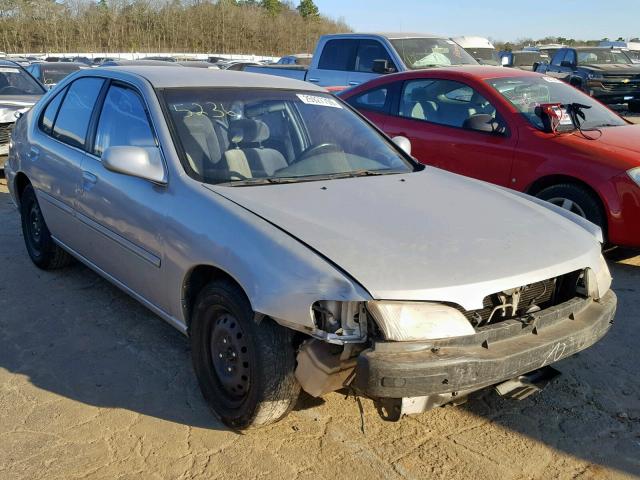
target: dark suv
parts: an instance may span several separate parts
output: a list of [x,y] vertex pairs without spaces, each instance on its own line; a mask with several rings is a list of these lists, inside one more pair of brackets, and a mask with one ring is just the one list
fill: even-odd
[[628,103],[635,111],[640,101],[640,65],[634,64],[628,55],[620,49],[585,47],[583,48],[563,48],[557,51],[549,64],[541,64],[537,67],[536,71],[562,80],[582,90],[606,104],[617,104]]

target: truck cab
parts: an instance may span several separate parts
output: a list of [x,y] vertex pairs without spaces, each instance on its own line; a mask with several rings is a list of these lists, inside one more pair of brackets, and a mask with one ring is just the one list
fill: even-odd
[[282,76],[303,80],[322,86],[334,86],[352,87],[368,81],[381,75],[410,70],[453,65],[474,65],[479,63],[453,40],[430,34],[388,33],[386,34],[339,34],[322,36],[318,43],[309,68],[304,69],[299,66],[277,66],[249,67],[245,71]]

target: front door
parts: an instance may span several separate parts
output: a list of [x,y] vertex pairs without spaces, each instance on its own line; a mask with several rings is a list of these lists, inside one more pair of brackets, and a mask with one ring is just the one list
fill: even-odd
[[[511,167],[516,143],[515,132],[510,132],[503,123],[497,111],[490,102],[468,85],[455,81],[436,79],[418,79],[405,82],[401,92],[397,112],[385,122],[385,132],[391,137],[399,135],[409,138],[412,144],[412,155],[423,163],[441,168],[453,172],[508,187]],[[480,129],[487,123],[501,127],[494,132],[488,132]]]
[[98,267],[152,304],[166,311],[166,293],[162,285],[163,228],[168,197],[165,186],[156,185],[146,180],[110,171],[103,167],[100,158],[108,147],[125,145],[157,149],[157,143],[141,96],[134,89],[113,82],[109,87],[97,123],[94,145],[82,165],[82,185],[78,203],[78,216],[91,238],[91,246],[83,254]]

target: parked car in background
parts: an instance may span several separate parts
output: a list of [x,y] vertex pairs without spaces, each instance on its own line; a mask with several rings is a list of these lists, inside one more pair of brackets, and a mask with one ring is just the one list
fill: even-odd
[[179,67],[183,66],[177,62],[169,62],[158,60],[153,60],[141,59],[139,60],[111,60],[103,62],[100,66],[105,67],[128,66],[160,66]]
[[518,51],[508,51],[500,52],[501,62],[501,66],[530,71],[534,71],[539,65],[547,63],[550,61],[550,57],[544,52],[529,50],[522,50]]
[[158,61],[171,62],[177,62],[176,58],[169,56],[148,56],[146,57],[138,59],[141,60]]
[[[375,400],[391,416],[418,412],[464,398],[470,392],[498,383],[502,394],[524,395],[549,364],[587,348],[607,333],[617,305],[607,265],[601,254],[601,232],[596,226],[549,204],[532,202],[517,193],[421,165],[340,101],[313,84],[243,73],[160,67],[125,67],[88,70],[64,81],[17,123],[7,170],[9,190],[21,214],[26,249],[34,265],[46,270],[64,266],[72,254],[190,337],[194,368],[204,397],[219,418],[236,430],[279,421],[293,408],[302,388],[315,397],[345,387]],[[408,149],[406,138],[395,141]]]
[[250,67],[261,66],[261,64],[255,62],[247,61],[248,62],[242,61],[237,61],[221,65],[221,69],[233,71],[244,71]]
[[[632,125],[612,111],[583,93],[554,78],[520,70],[489,67],[459,68],[405,73],[381,78],[339,95],[390,136],[405,136],[411,141],[415,158],[426,164],[530,194],[579,215],[600,226],[611,244],[640,247],[640,126]],[[557,134],[546,128],[541,104],[584,105],[580,110],[584,116],[579,130]]]
[[6,60],[9,60],[18,64],[23,67],[24,67],[28,66],[31,62],[27,58],[23,57],[15,56],[10,56],[12,57],[7,57]]
[[110,61],[117,61],[117,59],[116,58],[106,57],[94,57],[92,61],[92,66],[98,66],[105,62]]
[[634,64],[626,53],[618,49],[593,47],[561,48],[554,56],[550,64],[539,65],[537,71],[559,79],[585,92],[606,104],[620,104],[627,103],[633,105],[640,100],[640,65]]
[[269,74],[303,80],[323,86],[355,86],[384,74],[410,70],[453,65],[476,65],[477,61],[452,40],[433,35],[404,33],[388,34],[339,34],[322,36],[318,42],[310,65],[307,69],[298,65],[249,67],[245,70],[251,72]]
[[542,44],[535,46],[528,46],[523,48],[524,51],[535,51],[540,52],[546,54],[551,59],[555,53],[560,49],[566,46],[562,44]]
[[93,60],[87,57],[82,56],[79,56],[71,58],[71,61],[84,64],[88,66],[92,66],[93,64]]
[[181,61],[175,62],[178,64],[182,66],[188,67],[199,68],[207,68],[217,70],[221,69],[218,66],[213,64],[206,61],[194,60],[189,60],[187,61]]
[[296,54],[294,55],[290,55],[282,57],[274,64],[278,65],[298,65],[309,66],[313,57],[312,54]]
[[19,65],[12,61],[0,59],[0,170],[3,170],[8,155],[12,129],[17,117],[32,107],[46,91],[40,84]]
[[492,43],[487,38],[475,36],[463,36],[459,37],[454,37],[451,39],[466,50],[478,63],[486,65],[498,66],[501,65],[499,54]]
[[35,62],[26,67],[26,69],[29,73],[47,88],[51,88],[68,75],[79,70],[89,68],[88,66],[82,63],[74,62]]

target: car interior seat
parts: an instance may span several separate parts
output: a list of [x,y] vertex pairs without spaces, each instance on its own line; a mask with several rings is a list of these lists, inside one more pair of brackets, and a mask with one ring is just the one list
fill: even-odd
[[288,166],[286,159],[278,150],[263,147],[262,143],[268,140],[270,136],[270,130],[266,123],[259,120],[241,119],[230,122],[228,131],[229,142],[234,146],[225,152],[224,157],[227,167],[230,171],[239,173],[248,178],[255,176],[271,176],[278,170]]
[[176,127],[179,133],[186,156],[190,166],[196,174],[203,176],[207,170],[215,169],[222,167],[221,161],[223,156],[223,148],[220,144],[219,135],[214,124],[205,113],[186,111],[179,111],[179,116],[176,122]]
[[428,93],[426,87],[414,88],[411,92],[409,102],[403,101],[403,110],[402,115],[411,118],[435,121],[438,113],[438,108],[436,104]]

